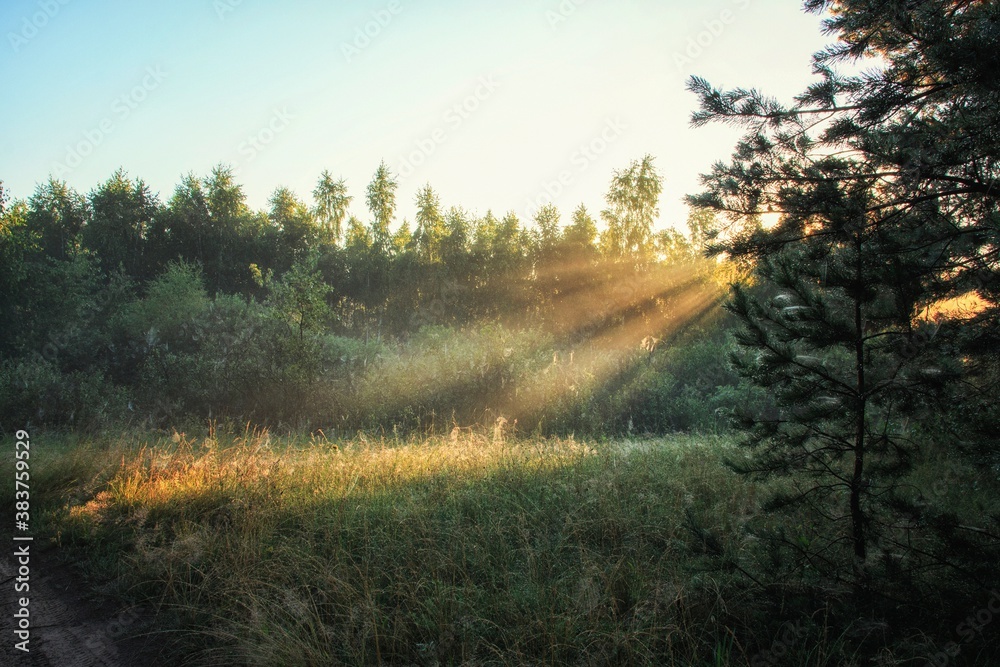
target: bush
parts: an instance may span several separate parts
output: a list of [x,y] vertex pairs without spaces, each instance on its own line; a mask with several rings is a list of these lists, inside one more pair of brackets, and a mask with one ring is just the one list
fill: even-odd
[[91,430],[125,420],[129,416],[127,394],[122,388],[115,386],[100,373],[78,371],[66,374],[60,372],[58,366],[40,356],[5,361],[0,364],[0,432],[8,433],[17,429],[39,424],[71,427],[82,430]]

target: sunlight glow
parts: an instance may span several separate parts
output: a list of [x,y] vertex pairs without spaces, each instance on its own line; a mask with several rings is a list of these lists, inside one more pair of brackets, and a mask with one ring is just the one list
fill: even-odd
[[767,230],[771,229],[778,225],[781,220],[782,213],[775,211],[769,210],[761,215],[761,224],[764,229]]
[[[543,284],[554,281],[566,286],[552,301],[550,334],[563,343],[543,358],[553,343],[548,334],[511,333],[498,344],[482,333],[485,322],[472,325],[466,335],[442,340],[443,349],[411,344],[396,356],[369,369],[361,381],[364,395],[394,411],[420,413],[420,403],[429,395],[463,394],[465,383],[495,376],[496,382],[480,409],[486,421],[521,418],[542,419],[548,408],[590,396],[609,382],[619,386],[631,383],[653,361],[656,345],[643,344],[657,338],[661,346],[719,310],[725,288],[702,273],[711,263],[659,267],[640,272],[623,269],[621,274],[598,272],[577,261],[547,267],[536,278]],[[530,322],[518,322],[515,327],[530,327]]]

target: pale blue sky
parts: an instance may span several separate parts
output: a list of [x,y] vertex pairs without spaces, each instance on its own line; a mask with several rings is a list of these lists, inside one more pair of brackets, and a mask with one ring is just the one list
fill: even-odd
[[[694,73],[722,86],[756,86],[788,100],[811,80],[809,57],[829,40],[819,32],[819,17],[804,14],[797,0],[510,0],[491,2],[379,0],[371,2],[228,0],[179,0],[159,3],[81,0],[6,0],[0,7],[0,75],[5,91],[0,111],[0,177],[15,197],[26,197],[53,172],[85,194],[120,167],[145,180],[166,201],[184,173],[205,174],[220,161],[236,167],[252,206],[262,208],[276,186],[288,186],[306,201],[323,168],[347,179],[355,213],[367,221],[363,191],[382,158],[401,178],[398,215],[412,220],[414,191],[430,181],[446,206],[457,204],[479,213],[515,211],[523,218],[551,193],[565,220],[581,201],[597,215],[613,171],[650,152],[665,178],[660,225],[684,224],[683,195],[698,190],[697,175],[730,153],[738,134],[729,127],[689,128],[695,98],[684,90],[685,78]],[[355,40],[367,28],[371,38]]]

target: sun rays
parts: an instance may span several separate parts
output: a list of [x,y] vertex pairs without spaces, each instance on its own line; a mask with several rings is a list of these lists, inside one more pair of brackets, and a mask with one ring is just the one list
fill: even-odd
[[[481,321],[457,330],[431,329],[384,356],[359,379],[359,403],[384,406],[379,418],[435,429],[506,420],[504,428],[531,428],[586,398],[598,395],[605,383],[630,385],[634,369],[652,363],[656,354],[655,339],[662,346],[719,311],[723,290],[713,278],[714,264],[703,260],[669,266],[654,266],[640,270],[632,266],[595,264],[577,260],[557,263],[536,273],[534,279],[552,290],[543,316],[496,323]],[[435,407],[447,403],[452,409],[439,410]]]

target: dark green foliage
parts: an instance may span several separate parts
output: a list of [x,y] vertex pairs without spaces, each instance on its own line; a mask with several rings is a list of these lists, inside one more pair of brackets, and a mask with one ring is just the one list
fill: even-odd
[[0,425],[3,432],[12,433],[14,429],[41,424],[58,427],[67,427],[86,431],[114,423],[123,423],[130,414],[127,392],[98,371],[62,371],[56,362],[40,356],[0,361],[0,413],[4,418]]
[[316,246],[319,241],[321,230],[307,206],[302,202],[287,188],[278,188],[270,199],[269,222],[278,231],[280,246],[284,251],[284,257],[280,257],[282,268],[290,266],[294,259]]
[[[771,533],[795,553],[799,565],[854,584],[864,600],[874,594],[906,597],[912,603],[926,594],[927,574],[946,567],[953,586],[985,586],[997,580],[977,565],[996,558],[997,518],[979,517],[965,536],[958,517],[913,504],[913,469],[926,456],[969,461],[968,474],[995,474],[995,410],[986,406],[997,387],[997,243],[1000,100],[996,64],[1000,46],[997,3],[833,1],[808,1],[808,10],[831,10],[825,28],[841,40],[813,59],[820,80],[787,106],[754,90],[719,91],[697,77],[688,84],[701,100],[694,124],[723,120],[747,129],[729,164],[719,164],[704,179],[707,191],[689,199],[695,206],[727,213],[732,223],[708,230],[709,245],[753,268],[753,285],[737,285],[729,308],[743,323],[734,360],[742,375],[769,392],[775,405],[743,415],[752,457],[733,462],[744,473],[789,479],[770,507],[795,516],[794,504],[805,504],[823,523]],[[860,75],[844,76],[835,70],[839,62],[869,56],[881,59]],[[780,222],[768,227],[760,221],[767,212],[780,214]],[[959,299],[968,310],[942,308],[944,299]],[[838,549],[849,546],[853,561],[837,557]]]
[[0,215],[0,265],[3,269],[0,273],[0,350],[5,356],[13,351],[16,338],[21,334],[18,325],[20,311],[22,307],[20,296],[27,283],[30,272],[30,256],[37,249],[37,245],[29,231],[26,222],[26,206],[22,203],[17,203],[11,208],[6,208],[5,194],[0,188],[0,206],[6,210]]
[[93,191],[89,197],[92,214],[83,229],[83,245],[98,257],[103,270],[108,273],[122,269],[129,278],[137,280],[151,277],[145,255],[147,235],[153,220],[160,208],[158,200],[141,180],[132,181],[123,170],[119,170],[106,182]]
[[78,250],[80,233],[89,215],[87,200],[71,189],[63,182],[52,179],[47,183],[38,187],[29,202],[27,225],[32,234],[36,235],[42,252],[55,259],[66,260]]
[[[309,222],[303,220],[297,229],[296,222],[304,217],[300,206],[290,212],[299,217],[289,222],[289,232],[281,232],[282,219],[274,226],[267,215],[250,211],[246,204],[242,187],[235,183],[231,169],[220,165],[206,178],[199,179],[191,175],[185,177],[177,187],[171,199],[154,220],[147,242],[147,257],[160,273],[173,260],[181,260],[199,265],[203,271],[209,293],[238,293],[246,295],[260,294],[249,265],[256,264],[266,270],[290,265],[291,257],[309,235]],[[279,211],[279,216],[289,212]],[[292,245],[286,246],[285,239]]]
[[[394,230],[396,181],[383,163],[365,191],[370,223],[348,216],[348,185],[323,172],[309,207],[287,188],[275,189],[266,212],[251,211],[230,167],[218,166],[206,177],[185,176],[163,206],[142,182],[119,171],[85,199],[55,180],[39,187],[32,199],[5,208],[0,246],[6,269],[0,307],[6,316],[0,342],[12,388],[2,396],[3,419],[76,425],[129,421],[159,426],[208,419],[345,429],[378,428],[450,430],[454,425],[516,423],[521,430],[657,432],[718,429],[724,393],[735,389],[717,338],[706,332],[676,337],[719,307],[712,267],[679,232],[655,238],[650,231],[661,187],[649,156],[616,176],[607,201],[622,244],[600,250],[595,219],[580,205],[565,228],[555,206],[546,206],[530,224],[513,213],[476,215],[456,206],[445,208],[429,184],[417,194],[415,228],[405,220]],[[105,383],[109,400],[82,407]],[[644,339],[669,341],[656,351],[641,347]]]

